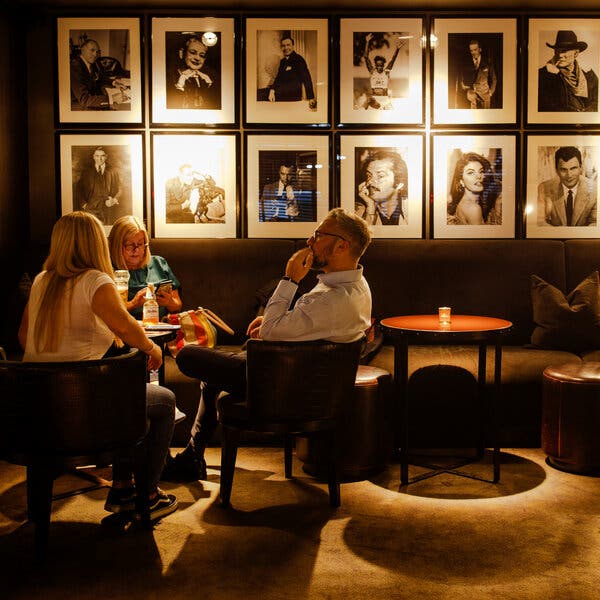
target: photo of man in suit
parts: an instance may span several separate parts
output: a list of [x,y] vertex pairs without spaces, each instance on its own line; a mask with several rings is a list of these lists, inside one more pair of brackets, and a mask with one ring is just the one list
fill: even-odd
[[268,98],[269,102],[287,102],[307,100],[309,108],[313,110],[318,106],[314,91],[312,79],[306,60],[295,51],[295,40],[291,37],[286,35],[279,40],[283,56],[280,60],[276,76],[269,89]]
[[74,174],[75,188],[75,198],[74,209],[88,212],[94,215],[105,225],[112,225],[116,219],[124,213],[123,208],[127,210],[131,206],[121,206],[123,193],[123,178],[119,169],[108,162],[108,150],[101,146],[93,149],[92,160],[81,160],[86,163],[81,170],[78,178]]
[[[71,50],[70,72],[71,110],[75,111],[84,110],[130,110],[131,106],[130,72],[124,68],[116,58],[109,56],[102,56],[101,48],[99,42],[84,35],[80,40],[79,47]],[[113,31],[126,39],[128,31]]]
[[554,44],[546,42],[546,46],[554,50],[554,54],[548,62],[538,70],[538,111],[573,112],[596,112],[598,108],[598,78],[593,69],[583,69],[576,58],[589,47],[585,41],[579,41],[575,32],[568,30],[561,30],[557,32]]
[[456,87],[456,108],[487,109],[492,108],[492,98],[496,90],[497,82],[497,77],[494,63],[491,57],[484,55],[478,39],[471,39],[468,44],[470,58],[464,62]]
[[542,182],[538,187],[538,225],[567,226],[588,226],[597,224],[597,204],[596,183],[584,177],[581,151],[573,145],[557,148],[555,155],[555,165],[556,177]]
[[317,162],[316,152],[310,150],[306,151],[267,151],[259,152],[259,178],[262,183],[259,200],[259,222],[310,222],[316,220],[316,176],[315,169],[311,167]]
[[449,109],[503,109],[503,70],[504,36],[502,32],[461,32],[448,34],[448,80],[447,88]]

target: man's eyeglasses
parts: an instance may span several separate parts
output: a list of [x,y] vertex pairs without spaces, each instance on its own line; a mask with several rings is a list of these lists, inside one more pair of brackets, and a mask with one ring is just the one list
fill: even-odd
[[148,247],[148,243],[143,243],[139,244],[124,244],[123,247],[126,251],[131,253],[135,251],[140,249],[144,249]]
[[342,236],[334,233],[325,232],[323,231],[315,230],[313,234],[314,241],[318,241],[319,237],[322,236],[329,236],[336,237],[342,240],[347,242],[348,240]]

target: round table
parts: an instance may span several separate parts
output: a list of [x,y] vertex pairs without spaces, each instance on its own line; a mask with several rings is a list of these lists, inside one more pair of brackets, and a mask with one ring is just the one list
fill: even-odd
[[[394,382],[398,392],[400,407],[400,438],[398,442],[401,469],[400,476],[400,486],[414,482],[409,480],[408,467],[408,343],[431,344],[473,344],[479,346],[478,369],[478,380],[479,398],[483,402],[486,379],[487,344],[495,346],[494,380],[494,400],[498,394],[501,380],[502,345],[503,337],[512,329],[512,323],[507,320],[493,317],[472,315],[452,315],[450,323],[446,325],[441,324],[437,313],[388,317],[381,320],[382,329],[392,339],[394,346]],[[497,426],[492,402],[490,406],[492,430],[494,435],[493,462],[493,483],[498,482],[500,475],[499,456],[500,450],[498,441]],[[413,481],[425,478],[421,476]]]

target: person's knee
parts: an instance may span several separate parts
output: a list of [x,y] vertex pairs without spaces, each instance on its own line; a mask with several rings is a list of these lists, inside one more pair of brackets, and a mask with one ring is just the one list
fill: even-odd
[[147,408],[149,415],[157,411],[161,412],[175,413],[176,398],[174,393],[169,389],[165,387],[152,384],[147,384],[146,401],[147,399]]

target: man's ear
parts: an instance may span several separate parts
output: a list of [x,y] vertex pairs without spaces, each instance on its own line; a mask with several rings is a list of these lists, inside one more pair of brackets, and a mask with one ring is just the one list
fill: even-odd
[[179,57],[182,61],[184,58],[184,52],[183,48],[180,48],[178,52]]

